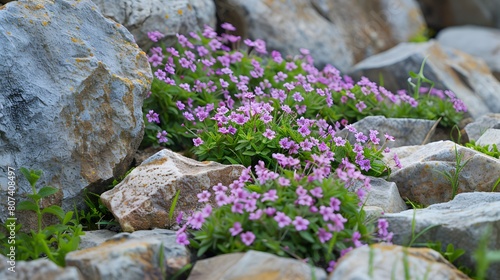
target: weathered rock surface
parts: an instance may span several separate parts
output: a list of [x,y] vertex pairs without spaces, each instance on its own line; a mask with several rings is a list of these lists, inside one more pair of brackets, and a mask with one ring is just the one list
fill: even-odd
[[[188,280],[208,280],[231,279],[244,279],[283,280],[287,279],[300,280],[312,279],[323,280],[327,279],[324,269],[316,268],[312,271],[311,266],[306,263],[289,258],[278,257],[272,254],[251,250],[245,253],[235,253],[222,255],[198,261],[191,272]],[[314,272],[315,278],[312,278]]]
[[[450,141],[440,141],[421,146],[412,146],[396,148],[392,149],[390,153],[384,156],[390,166],[394,165],[392,158],[393,153],[397,153],[403,168],[401,169],[394,168],[388,180],[395,183],[398,187],[401,197],[410,199],[412,201],[426,205],[449,201],[452,195],[452,187],[450,183],[441,172],[455,172],[455,164],[456,160],[455,147],[455,143]],[[468,162],[458,176],[459,185],[458,186],[457,193],[480,191],[491,191],[500,173],[500,160],[457,144],[456,147],[459,154],[463,154],[462,163]]]
[[[170,221],[168,216],[171,204],[176,192],[180,191],[179,199],[176,206],[176,213],[193,211],[202,206],[196,195],[220,183],[227,186],[239,177],[244,167],[240,165],[224,165],[214,162],[199,162],[182,156],[166,149],[157,153],[145,161],[131,172],[121,183],[101,195],[101,200],[112,213],[120,224],[123,231],[129,232],[157,227],[162,228],[172,225],[175,221]],[[215,205],[212,195],[211,202]]]
[[477,118],[489,112],[500,112],[500,102],[490,102],[500,99],[500,82],[492,75],[490,70],[482,60],[457,50],[442,46],[434,40],[424,43],[402,43],[387,51],[368,58],[354,66],[350,73],[353,78],[358,79],[363,75],[374,81],[378,81],[381,74],[384,79],[384,87],[392,91],[408,88],[408,75],[410,71],[418,72],[424,59],[428,57],[424,70],[424,75],[429,79],[435,82],[435,88],[451,90],[460,99],[465,103],[471,116]]
[[500,47],[500,30],[495,28],[491,28],[475,26],[458,26],[456,27],[450,27],[443,30],[438,34],[437,39],[441,45],[457,49],[476,57],[483,59],[496,78],[500,80],[500,57],[499,53]]
[[51,261],[46,259],[39,259],[31,261],[16,261],[14,271],[9,270],[10,266],[8,258],[0,254],[0,279],[5,280],[81,280],[85,279],[80,273],[78,269],[74,267],[69,267],[61,268]]
[[[500,193],[478,193],[465,193],[457,195],[454,200],[444,203],[432,205],[424,209],[417,209],[415,215],[415,233],[417,234],[429,226],[433,225],[437,226],[424,233],[416,242],[441,242],[444,248],[450,243],[456,248],[460,248],[466,251],[464,255],[457,260],[458,261],[469,267],[475,267],[475,263],[472,256],[477,248],[481,239],[488,232],[488,228],[491,229],[488,246],[488,250],[500,250]],[[399,213],[387,214],[383,217],[389,221],[389,230],[394,233],[393,242],[395,244],[406,245],[411,238],[411,226],[414,215],[414,210],[409,210]],[[488,279],[498,279],[500,276],[500,263],[492,263],[487,273]]]
[[424,15],[427,23],[432,30],[439,30],[449,26],[464,25],[479,25],[500,28],[500,15],[498,12],[500,9],[500,1],[496,0],[460,0],[446,1],[424,0],[418,0]]
[[[40,179],[38,187],[48,184],[62,190],[42,204],[61,204],[66,211],[83,204],[82,191],[85,187],[97,193],[100,187],[107,185],[106,181],[125,173],[143,136],[142,101],[149,89],[152,78],[151,70],[145,53],[138,48],[129,32],[122,26],[102,16],[95,5],[90,1],[59,0],[55,1],[36,0],[32,1],[14,1],[0,8],[0,87],[2,91],[0,98],[0,173],[7,174],[7,166],[17,169],[23,167],[43,170],[44,174]],[[32,191],[27,181],[21,178],[21,173],[17,172],[17,199],[23,198]],[[6,194],[7,176],[0,176],[1,191]],[[25,229],[30,229],[31,223],[23,219],[21,211],[18,216]],[[7,212],[1,211],[0,220],[5,220]],[[7,200],[3,200],[0,208],[5,209]]]
[[237,0],[216,0],[218,17],[223,21],[231,22],[238,30],[238,34],[249,38],[266,40],[268,51],[275,49],[287,55],[294,55],[298,53],[299,47],[309,49],[317,65],[332,64],[342,71],[346,70],[356,62],[393,46],[398,42],[407,40],[425,26],[422,15],[414,0],[388,1],[384,0],[370,1],[339,1],[311,0],[271,1],[257,0],[253,1]]
[[[381,279],[405,279],[405,267],[404,260],[406,257],[408,271],[412,279],[470,279],[446,260],[437,252],[431,249],[423,248],[407,248],[395,245],[381,244],[376,244],[369,246],[365,246],[359,247],[350,252],[340,259],[331,275],[329,276],[328,280],[358,280]],[[370,270],[373,272],[370,276]]]
[[[379,131],[379,138],[381,138],[381,146],[384,140],[383,135],[386,133],[395,137],[395,141],[390,141],[386,143],[386,147],[395,147],[415,145],[421,145],[426,139],[427,135],[432,136],[433,132],[431,130],[436,121],[404,118],[386,118],[383,116],[369,116],[353,124],[352,124],[358,132],[362,132],[368,136],[370,131],[371,130],[375,129]],[[346,137],[351,143],[355,143],[355,136],[346,129],[344,129],[336,133],[337,136]]]
[[[164,268],[167,274],[167,278],[172,276],[184,266],[191,262],[191,257],[187,248],[182,245],[178,245],[175,241],[176,237],[175,232],[161,229],[157,229],[149,231],[139,231],[131,234],[127,233],[117,234],[111,239],[99,245],[99,246],[72,252],[66,255],[66,262],[67,266],[73,266],[78,268],[86,279],[118,279],[125,280],[148,279],[163,279],[161,267]],[[164,259],[162,264],[160,261],[160,250],[163,250]]]
[[215,28],[216,19],[215,3],[211,0],[171,0],[167,1],[157,0],[121,0],[117,1],[97,0],[92,0],[99,8],[103,15],[123,25],[133,34],[138,45],[146,51],[154,44],[147,36],[148,32],[158,31],[167,36],[160,40],[169,45],[177,41],[176,34],[186,34],[193,32],[201,31],[205,24]]
[[116,235],[118,233],[108,230],[96,230],[92,231],[85,231],[85,235],[80,236],[80,242],[78,250],[79,249],[80,250],[97,246]]
[[[387,181],[381,178],[370,177],[370,181],[371,187],[369,191],[367,191],[366,198],[364,202],[365,207],[368,206],[375,206],[380,208],[386,213],[397,213],[403,211],[407,209],[407,207],[400,195],[397,187],[395,183]],[[363,187],[363,182],[358,181],[347,189],[354,192]]]
[[500,129],[500,114],[486,114],[473,122],[466,125],[464,129],[468,136],[469,140],[473,140],[477,141],[488,129],[492,128],[496,129]]
[[492,145],[496,145],[498,149],[500,146],[500,129],[489,129],[477,140],[476,144],[484,146],[485,145],[489,145],[490,147],[490,151]]

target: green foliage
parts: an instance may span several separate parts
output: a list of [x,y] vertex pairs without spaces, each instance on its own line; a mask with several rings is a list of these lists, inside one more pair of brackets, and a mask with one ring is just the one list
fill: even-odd
[[473,140],[472,140],[468,143],[466,143],[466,147],[470,148],[485,154],[492,157],[500,159],[500,152],[496,144],[488,145],[479,145]]
[[101,201],[100,199],[100,195],[85,190],[84,199],[87,209],[83,209],[79,211],[75,207],[75,211],[76,219],[80,225],[81,224],[84,229],[88,231],[93,230],[99,230],[104,228],[108,228],[111,226],[115,226],[119,225],[114,219],[113,215]]
[[[60,266],[65,266],[65,257],[67,253],[77,249],[80,241],[80,235],[83,235],[82,226],[73,219],[73,211],[65,213],[58,205],[53,205],[43,208],[40,207],[41,200],[60,191],[52,187],[46,186],[37,191],[35,186],[43,171],[21,168],[20,170],[29,183],[32,188],[32,194],[28,194],[29,200],[23,201],[17,204],[17,210],[22,211],[31,211],[35,212],[37,219],[37,229],[26,233],[20,232],[20,224],[16,229],[16,260],[33,260],[44,256]],[[42,227],[42,220],[43,216],[48,214],[56,216],[59,220],[59,224]],[[2,244],[6,241],[4,237]]]
[[460,174],[463,169],[467,164],[469,162],[470,158],[464,162],[462,162],[464,155],[464,153],[459,153],[456,144],[455,147],[455,170],[452,172],[446,171],[442,172],[438,172],[441,174],[446,177],[446,178],[449,182],[452,188],[452,200],[456,195],[458,190],[459,182],[459,178]]

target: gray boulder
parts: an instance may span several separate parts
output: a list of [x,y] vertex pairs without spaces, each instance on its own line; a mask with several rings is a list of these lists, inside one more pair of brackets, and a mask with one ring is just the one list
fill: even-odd
[[170,46],[177,41],[176,34],[186,34],[201,31],[206,24],[215,28],[216,19],[215,3],[211,0],[171,0],[167,1],[157,0],[121,0],[117,1],[97,0],[92,0],[99,8],[103,15],[123,25],[133,34],[138,45],[146,51],[154,44],[148,37],[148,32],[159,31],[166,36],[160,40]]
[[[371,187],[369,191],[367,191],[366,198],[363,202],[365,207],[377,207],[385,213],[395,213],[403,211],[407,209],[407,207],[400,195],[397,187],[395,183],[387,181],[381,178],[370,177],[370,183]],[[349,191],[356,192],[359,188],[363,188],[363,183],[357,180],[356,183],[348,187]],[[376,209],[368,208],[370,212],[371,211]]]
[[378,81],[381,74],[384,79],[384,87],[392,91],[408,88],[409,71],[418,72],[424,59],[428,57],[424,70],[424,75],[429,79],[435,82],[435,88],[444,90],[448,89],[455,93],[457,97],[465,103],[471,116],[477,118],[489,112],[500,112],[500,102],[491,102],[500,99],[500,83],[491,73],[488,67],[482,60],[457,50],[442,46],[434,40],[424,43],[402,43],[392,49],[368,58],[354,66],[349,75],[356,79],[365,76],[374,81]]
[[489,129],[477,140],[476,144],[484,146],[485,145],[489,145],[490,147],[490,151],[492,145],[496,145],[498,149],[500,146],[500,129]]
[[[419,243],[431,241],[434,242],[441,242],[444,250],[450,242],[456,248],[465,249],[465,254],[456,261],[468,267],[477,267],[472,255],[478,248],[479,243],[482,238],[488,238],[487,250],[500,250],[500,193],[479,193],[465,193],[457,195],[454,200],[444,203],[432,205],[425,209],[409,210],[403,212],[392,214],[387,214],[383,216],[389,223],[389,230],[394,233],[393,244],[408,245],[412,235],[412,223],[415,218],[415,228],[414,235],[418,234],[426,228],[430,226],[435,226],[424,233],[416,242]],[[498,279],[500,276],[500,263],[492,263],[487,272],[487,279]]]
[[468,124],[464,128],[469,140],[477,141],[487,130],[491,128],[496,129],[500,129],[500,114],[487,114]]
[[[61,190],[41,205],[61,204],[66,211],[83,204],[82,192],[85,188],[98,193],[101,187],[106,186],[109,179],[126,173],[143,136],[142,102],[150,86],[152,75],[145,53],[139,49],[126,29],[101,15],[95,5],[89,0],[76,1],[66,0],[47,1],[43,0],[29,1],[13,1],[0,9],[0,95],[0,172],[5,175],[9,166],[16,169],[16,197],[19,201],[32,191],[27,181],[21,178],[20,167],[44,170],[37,187],[50,185]],[[24,228],[32,228],[33,224],[21,217],[28,214],[23,211],[16,214]],[[0,176],[1,191],[6,194],[7,176]],[[0,207],[7,210],[7,200],[2,200]],[[0,220],[5,220],[7,213],[1,210]]]
[[77,268],[68,266],[69,267],[61,268],[51,261],[47,259],[40,259],[29,261],[16,261],[14,267],[12,267],[8,258],[0,254],[0,279],[5,280],[57,280],[83,280],[85,279]]
[[[455,146],[459,154],[463,155],[462,164],[468,161],[465,166],[459,174],[457,191],[458,193],[479,191],[492,191],[500,173],[500,160],[486,155],[482,153],[462,146],[450,141],[440,141],[421,146],[414,146],[402,147],[391,149],[390,153],[384,155],[386,162],[391,166],[393,171],[388,180],[396,183],[402,197],[424,205],[429,205],[449,201],[452,197],[452,186],[449,181],[442,173],[447,172],[454,174],[456,168],[455,164],[456,160]],[[395,168],[395,164],[393,159],[394,153],[399,156],[402,168],[400,169]]]
[[496,78],[500,80],[500,58],[499,54],[500,44],[500,30],[495,28],[482,27],[478,26],[457,26],[455,27],[450,27],[440,31],[437,37],[438,42],[442,45],[462,51],[476,57],[483,59],[495,76]]
[[[386,147],[397,147],[423,144],[426,139],[429,140],[433,134],[432,129],[436,121],[427,120],[404,118],[386,118],[383,116],[369,116],[353,124],[352,124],[358,132],[363,132],[364,135],[368,136],[370,131],[371,130],[375,129],[379,131],[379,135],[377,135],[381,140],[380,145],[384,145],[384,132],[394,137],[396,141],[389,141],[385,143]],[[346,137],[351,143],[355,143],[355,136],[346,129],[344,129],[336,133],[336,136]]]

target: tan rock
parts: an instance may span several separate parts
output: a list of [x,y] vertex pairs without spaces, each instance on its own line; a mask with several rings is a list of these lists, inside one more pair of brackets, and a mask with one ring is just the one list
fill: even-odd
[[[279,257],[272,254],[252,250],[245,253],[235,253],[222,255],[199,261],[195,265],[189,276],[188,280],[218,280],[222,279],[229,280],[248,280],[252,279],[267,280],[300,280],[313,279],[312,276],[311,266],[303,262],[289,258]],[[326,274],[324,270],[319,268],[315,268],[314,274],[317,280],[322,280],[326,279]]]
[[334,270],[329,277],[329,280],[344,280],[395,279],[405,279],[405,267],[408,269],[411,279],[431,279],[435,280],[448,279],[471,279],[457,269],[434,250],[425,248],[408,248],[396,245],[380,244],[375,244],[370,246],[365,246],[359,247],[350,252],[340,259]]
[[[197,194],[219,183],[227,186],[239,177],[244,167],[240,165],[224,165],[214,162],[199,162],[165,149],[155,154],[136,168],[119,184],[112,189],[102,194],[100,199],[113,214],[121,226],[123,231],[130,232],[138,230],[150,229],[155,227],[164,228],[174,223],[169,220],[170,205],[178,190],[180,191],[179,199],[176,206],[176,214],[181,211],[186,212],[196,210],[202,206],[198,201]],[[210,201],[214,203],[213,194]]]

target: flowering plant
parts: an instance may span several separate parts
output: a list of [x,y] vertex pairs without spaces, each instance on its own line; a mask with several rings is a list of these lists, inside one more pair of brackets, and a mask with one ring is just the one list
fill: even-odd
[[[431,119],[441,118],[442,125],[451,127],[459,122],[466,107],[450,92],[432,89],[421,95],[421,82],[430,83],[421,73],[414,75],[418,84],[412,84],[411,96],[404,89],[394,94],[364,77],[357,84],[349,76],[342,76],[337,69],[328,64],[321,72],[314,65],[308,50],[301,49],[300,55],[284,57],[277,51],[270,51],[270,57],[264,41],[247,39],[241,42],[241,37],[229,34],[236,29],[226,22],[222,28],[227,32],[220,35],[207,26],[202,34],[191,33],[190,38],[179,34],[176,47],[155,47],[151,49],[149,59],[155,74],[150,97],[145,100],[146,135],[142,146],[164,143],[175,150],[186,149],[193,145],[185,138],[198,138],[194,144],[200,144],[216,134],[236,134],[237,125],[255,122],[254,116],[259,115],[260,122],[256,124],[255,134],[263,134],[261,123],[265,123],[266,127],[275,122],[295,121],[299,118],[321,120],[336,129],[370,115],[383,115],[387,117],[407,117]],[[153,33],[151,38],[157,40],[161,33]],[[198,132],[206,132],[201,138]],[[247,49],[237,50],[242,45]],[[287,118],[283,115],[292,115]]]
[[[227,187],[220,184],[213,186],[213,192],[204,191],[198,195],[199,202],[208,202],[203,210],[192,214],[177,232],[177,242],[197,248],[199,257],[207,252],[213,254],[246,251],[250,249],[269,252],[282,256],[288,256],[311,261],[314,265],[326,267],[331,271],[336,259],[354,248],[374,241],[390,241],[392,234],[387,232],[388,222],[380,218],[376,227],[371,223],[365,221],[365,212],[359,207],[369,186],[369,179],[345,158],[333,174],[329,174],[331,158],[316,158],[312,164],[314,168],[309,172],[302,169],[294,170],[281,168],[279,174],[267,169],[261,160],[254,168],[255,178],[248,167],[239,178]],[[345,186],[360,180],[365,185],[355,193],[349,192]],[[218,207],[214,208],[208,203],[211,195]],[[192,239],[187,235],[192,233]]]

